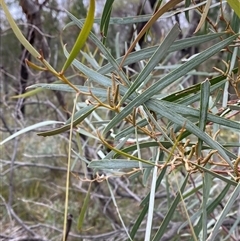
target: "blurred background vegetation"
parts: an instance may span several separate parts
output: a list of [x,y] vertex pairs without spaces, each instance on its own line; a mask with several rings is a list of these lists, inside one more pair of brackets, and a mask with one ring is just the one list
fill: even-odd
[[[239,46],[239,35],[238,40],[231,42],[224,51],[220,51],[153,96],[158,100],[162,100],[192,108],[199,111],[202,103],[200,98],[193,100],[201,93],[200,86],[204,82],[213,80],[213,86],[223,83],[208,95],[208,112],[223,119],[205,120],[205,126],[202,130],[210,139],[223,146],[235,169],[219,155],[211,154],[207,164],[200,163],[215,149],[204,142],[200,156],[195,149],[196,158],[192,161],[187,159],[191,151],[200,143],[197,135],[185,129],[186,123],[178,124],[165,116],[155,112],[147,105],[153,119],[143,114],[141,109],[135,109],[136,121],[148,120],[149,135],[135,128],[130,132],[123,132],[129,127],[133,127],[136,123],[119,119],[119,123],[106,134],[106,141],[111,147],[105,145],[96,135],[118,114],[102,106],[88,115],[73,131],[72,150],[69,150],[69,131],[45,137],[36,134],[51,129],[48,125],[23,134],[0,146],[1,183],[0,240],[62,240],[65,206],[66,180],[68,153],[71,152],[71,169],[68,213],[72,224],[67,240],[130,240],[130,235],[132,240],[205,240],[206,235],[210,238],[218,220],[222,220],[215,240],[240,240],[239,167],[236,163],[240,155],[240,102],[240,82],[238,72],[239,51],[234,45]],[[25,88],[34,84],[53,83],[57,79],[50,73],[33,70],[26,65],[24,59],[37,63],[21,45],[11,29],[1,7],[0,82],[0,126],[1,141],[21,130],[37,123],[50,120],[59,121],[52,126],[52,130],[61,126],[71,117],[76,93],[72,91],[61,91],[57,88],[52,90],[47,89],[27,98],[11,98],[17,95],[26,93]],[[196,36],[206,36],[212,33],[222,33],[227,30],[232,29],[225,38],[215,37],[208,41],[182,48],[178,46],[177,51],[167,53],[154,67],[144,83],[135,91],[138,95],[184,63],[190,62],[200,53],[239,31],[239,17],[225,1],[186,1],[171,8],[160,17],[139,41],[133,52],[140,55],[140,50],[148,51],[152,46],[159,46],[176,23],[181,28],[178,37],[179,41]],[[7,5],[19,28],[36,50],[41,50],[45,59],[52,65],[55,70],[60,71],[66,59],[63,49],[63,44],[67,44],[67,50],[71,49],[79,32],[79,27],[69,17],[64,8],[80,20],[86,17],[89,1],[73,1],[5,0]],[[103,40],[100,26],[103,10],[109,2],[113,2],[111,15],[112,21],[109,26],[104,47],[116,59],[125,54],[132,43],[151,16],[168,1],[109,1],[97,0],[95,15],[96,19],[92,32],[99,40]],[[138,166],[114,169],[87,165],[93,160],[110,159],[116,161],[128,158],[123,155],[112,155],[111,146],[125,151],[136,157],[152,162],[157,158],[161,168],[154,174],[153,168]],[[78,59],[82,64],[95,71],[100,73],[102,67],[110,63],[109,59],[92,39],[88,39]],[[104,86],[93,81],[76,67],[72,67],[65,72],[69,81],[77,86],[86,86],[93,89]],[[136,80],[154,52],[146,57],[124,66],[123,73],[131,84]],[[86,107],[86,102],[95,103],[96,99],[81,94],[76,107],[78,111]],[[145,199],[154,186],[154,175],[160,182],[156,189],[154,202]],[[203,15],[205,4],[210,2],[211,6],[199,31],[195,31]],[[80,230],[78,220],[89,192],[83,225]],[[101,73],[110,79],[121,79],[119,72],[115,69],[109,72]],[[197,126],[202,118],[182,113],[185,117]],[[187,169],[188,161],[195,162],[203,168]],[[231,77],[223,76],[227,68],[222,59],[229,65]],[[164,146],[160,154],[157,154],[156,143]],[[131,96],[124,102],[122,107],[126,106],[132,101]],[[155,236],[159,230],[164,230],[162,236]],[[152,233],[148,239],[146,234],[149,227]],[[206,230],[200,220],[205,217]],[[226,204],[229,209],[227,213],[222,213]],[[153,215],[151,221],[146,218],[152,211]],[[162,227],[164,220],[168,220],[166,227]],[[163,134],[159,129],[154,119],[162,128]],[[185,191],[179,189],[185,187],[184,180],[187,180]],[[235,80],[238,88],[232,88]],[[184,154],[187,160],[179,158]],[[178,205],[173,207],[175,199]],[[174,211],[171,217],[166,215]],[[229,200],[233,202],[229,208]]]

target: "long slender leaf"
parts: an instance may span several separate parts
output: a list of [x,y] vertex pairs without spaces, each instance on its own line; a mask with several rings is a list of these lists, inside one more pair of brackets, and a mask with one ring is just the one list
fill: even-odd
[[[161,105],[162,104],[168,108],[169,108],[175,112],[184,116],[189,117],[195,117],[196,119],[200,117],[201,115],[200,111],[192,108],[191,107],[187,107],[181,104],[173,103],[165,101],[159,101],[151,100],[146,103],[146,104],[150,109],[151,104],[157,105],[159,104]],[[212,122],[220,125],[232,128],[238,130],[240,129],[240,125],[238,122],[230,120],[226,120],[225,118],[217,116],[212,114],[208,114],[206,117],[208,122]]]
[[218,151],[220,155],[224,158],[227,163],[233,168],[233,165],[231,161],[226,153],[224,149],[219,143],[215,141],[208,135],[204,132],[200,130],[197,126],[187,119],[183,117],[167,107],[162,103],[160,102],[153,104],[153,100],[152,103],[148,105],[149,108],[155,112],[167,118],[173,122],[180,126],[185,126],[186,129],[191,133],[192,133],[202,140],[207,144],[213,149]]
[[[145,216],[148,210],[148,205],[150,194],[151,193],[149,193],[144,200],[143,202],[142,200],[141,206],[143,206],[143,208],[137,219],[134,224],[131,230],[130,235],[133,240],[135,236]],[[168,167],[164,167],[161,171],[157,179],[156,186],[156,190],[157,190],[161,183],[166,172],[167,168]],[[128,241],[130,241],[129,239]]]
[[151,240],[154,241],[159,241],[166,231],[168,225],[171,220],[172,217],[175,211],[177,206],[179,203],[181,199],[181,196],[184,190],[188,180],[189,176],[190,175],[187,175],[180,189],[178,194],[176,196],[171,206],[168,211],[168,212],[160,226],[153,239]]
[[82,205],[80,214],[78,218],[78,221],[77,226],[79,231],[83,230],[82,229],[83,222],[84,222],[87,209],[87,208],[89,204],[91,189],[91,181],[89,185],[88,191],[85,198],[84,199],[83,205]]
[[[37,88],[42,88],[52,90],[62,91],[66,92],[70,92],[75,93],[76,91],[68,85],[66,84],[55,84],[37,83],[39,84],[35,84],[28,87],[28,89]],[[88,87],[79,85],[75,85],[75,86],[80,92],[87,93],[89,94],[90,92],[94,94],[96,97],[100,98],[100,99],[105,97],[106,99],[107,94],[107,90],[103,88],[92,87]]]
[[[194,46],[196,46],[220,37],[224,35],[224,33],[213,33],[215,34],[210,34],[206,35],[196,36],[188,38],[175,41],[169,49],[168,48],[167,54],[183,49]],[[125,60],[124,65],[128,65],[151,57],[158,47],[158,45],[156,46],[150,47],[139,50],[129,54],[128,58]],[[109,73],[114,70],[114,68],[111,63],[106,64],[106,65],[99,69],[99,73],[100,73],[104,74]],[[119,57],[116,61],[119,65],[123,58],[123,57]]]
[[216,236],[219,231],[219,229],[221,226],[226,216],[229,212],[236,200],[240,193],[240,181],[238,184],[232,193],[232,194],[228,199],[228,201],[224,208],[222,212],[219,216],[207,240],[205,241],[214,241]]
[[95,0],[90,0],[89,10],[84,24],[82,29],[79,34],[69,55],[62,69],[62,73],[69,67],[72,62],[77,56],[85,43],[93,25],[94,20],[95,4]]
[[[207,121],[208,110],[210,91],[210,84],[207,78],[201,85],[201,92],[200,107],[199,124],[199,129],[204,132],[205,130],[206,125]],[[198,140],[197,155],[200,156],[203,142],[202,139],[200,139]]]
[[141,30],[139,34],[138,34],[136,38],[131,45],[125,55],[120,64],[122,66],[125,59],[126,59],[130,52],[132,52],[133,48],[135,47],[138,42],[149,29],[157,20],[160,16],[161,16],[171,8],[173,8],[178,4],[184,0],[171,0],[165,4],[160,8],[158,9],[144,26]]
[[[156,165],[155,167],[153,169],[153,175],[152,179],[150,195],[149,199],[149,203],[148,214],[146,227],[145,236],[145,241],[150,241],[151,237],[151,232],[153,221],[154,208],[155,198],[156,183],[157,179],[157,175],[158,169]],[[160,149],[155,149],[157,150],[157,154],[155,159],[155,164],[159,163],[158,162],[159,157],[160,153]]]
[[[76,113],[75,113],[72,126],[74,127],[82,121],[96,109],[96,106],[86,106]],[[71,117],[62,127],[52,130],[38,133],[39,136],[50,136],[59,134],[64,132],[68,130],[70,130],[71,126]]]
[[[207,205],[207,213],[208,215],[214,211],[214,210],[221,202],[225,197],[227,193],[228,192],[231,185],[229,184],[227,184],[223,190],[220,193],[211,203]],[[201,214],[201,210],[199,210],[192,215],[191,220],[193,222],[199,218],[198,222],[197,223],[194,228],[194,233],[195,231],[196,236],[200,236],[199,235],[202,229],[202,220],[203,216]],[[189,223],[188,222],[184,222],[179,229],[180,230],[185,227],[189,225]],[[194,241],[193,237],[192,239],[191,237],[190,241]]]
[[11,140],[23,134],[32,130],[36,130],[38,128],[49,125],[58,124],[62,124],[63,122],[56,121],[52,121],[48,120],[50,121],[46,121],[40,122],[38,123],[27,127],[22,129],[22,130],[19,131],[14,133],[14,134],[10,136],[1,142],[0,141],[0,145],[2,145]]
[[230,179],[222,175],[218,174],[215,172],[209,169],[199,165],[196,163],[191,163],[203,171],[208,173],[214,177],[215,177],[225,182],[226,183],[231,184],[229,185],[236,186],[237,184],[237,182]]
[[[168,51],[166,52],[169,53],[200,44],[210,41],[223,35],[225,34],[223,33],[213,33],[215,34],[211,34],[200,36],[196,36],[189,38],[184,39],[175,41]],[[125,61],[125,65],[134,63],[147,58],[151,57],[158,47],[159,46],[155,46],[153,47],[145,48],[145,49],[137,51],[138,52],[131,53]],[[110,59],[111,59],[110,63],[100,68],[97,72],[101,74],[106,74],[111,72],[112,71],[116,70],[117,67],[118,69],[118,64],[122,61],[122,57],[116,60],[115,64],[114,66],[112,62],[111,61],[114,61],[112,56]],[[173,98],[180,98],[183,96],[181,95],[186,95],[191,92],[195,93],[196,90],[197,92],[197,88],[197,84],[196,87],[191,87],[186,90],[182,91],[184,93],[178,92],[177,95],[173,94]],[[16,96],[16,98],[23,98],[31,96],[43,90],[44,89],[37,88],[39,89],[31,91],[24,93],[26,94]],[[101,85],[106,86],[104,87],[110,86],[110,82],[106,83],[101,81]],[[93,39],[92,35],[95,36],[90,33],[90,37],[95,41],[96,37]],[[212,84],[215,78],[214,78],[210,80],[211,84]],[[103,52],[105,56],[109,52]],[[72,88],[68,87],[70,88],[72,92],[75,92]],[[102,46],[101,50],[104,51],[104,49]],[[73,18],[75,17],[71,15],[69,15]],[[37,83],[36,85],[32,85],[36,87],[37,87]],[[169,95],[168,99],[172,97],[170,96]],[[96,83],[96,79],[92,79],[95,81]],[[45,88],[44,84],[42,88]],[[63,88],[62,91],[66,91]],[[225,78],[226,77],[222,77],[221,79]],[[49,87],[51,88],[49,89],[55,89],[53,88]],[[77,21],[80,21],[78,20],[74,19]],[[217,82],[220,80],[216,80]],[[58,90],[57,88],[56,86],[56,90]],[[88,76],[90,75],[85,74]],[[109,56],[108,59],[109,61]]]
[[[89,165],[90,168],[103,169],[107,170],[108,169],[118,169],[139,168],[139,165],[138,161],[134,161],[123,159],[119,159],[111,160],[103,159],[101,160],[92,160]],[[153,165],[149,165],[149,164],[142,163],[143,168],[153,168]]]
[[[8,9],[6,4],[4,0],[0,0],[0,3],[6,15],[8,21],[14,33],[20,42],[31,54],[33,56],[38,60],[40,59],[37,59],[41,56],[40,54],[30,43],[24,36],[18,27]],[[50,70],[54,73],[57,74],[57,73],[51,65],[45,60],[43,60],[44,63],[48,68]]]
[[202,212],[202,236],[203,238],[201,239],[206,240],[207,238],[207,226],[208,216],[207,209],[207,205],[209,198],[209,196],[212,184],[212,179],[210,174],[206,172],[205,172],[203,176],[203,191],[202,208],[201,206]]
[[179,29],[177,25],[174,25],[174,26],[166,37],[156,50],[150,59],[147,64],[142,70],[134,82],[130,87],[126,93],[121,100],[121,103],[123,103],[133,92],[137,90],[137,88],[138,88],[157,65],[164,56],[165,55],[167,51],[180,33]]
[[[124,70],[119,69],[119,65],[118,64],[114,58],[108,50],[104,45],[99,39],[97,36],[90,32],[89,34],[89,38],[99,49],[109,62],[110,62],[114,69],[125,83],[129,86],[130,86],[130,83],[128,79],[123,71]],[[81,28],[83,25],[84,24],[77,19],[77,18],[67,11],[68,16],[72,19],[77,26]]]
[[235,12],[240,19],[240,0],[227,0],[228,3]]
[[37,58],[41,55],[40,54],[29,42],[24,36],[18,27],[13,18],[6,5],[4,0],[1,0],[0,3],[2,7],[4,12],[5,12],[7,19],[14,33],[23,46],[31,53],[31,55]]
[[198,32],[203,25],[207,16],[211,3],[212,0],[207,0],[207,2],[203,11],[203,15],[202,13],[201,18],[196,29],[194,33]]
[[105,134],[118,123],[123,120],[126,116],[130,114],[132,110],[142,104],[148,100],[154,95],[167,86],[171,84],[178,79],[183,76],[192,69],[205,61],[212,56],[217,53],[223,48],[227,45],[231,43],[237,36],[238,35],[234,35],[213,46],[199,54],[190,61],[187,62],[158,81],[141,94],[138,96],[127,105],[119,114],[115,116],[112,120],[105,128],[103,134]]
[[[125,17],[111,17],[110,20],[109,24],[111,25],[116,24],[120,25],[129,24],[133,24],[137,23],[146,22],[152,17],[152,14],[146,14],[144,15],[133,16]],[[205,1],[186,7],[184,9],[180,8],[179,10],[171,11],[172,12],[167,12],[158,18],[161,19],[166,19],[170,18],[179,13],[182,13],[187,11],[196,9],[196,7],[200,7],[206,4],[206,1]],[[211,5],[210,9],[214,8],[219,7],[220,3],[218,2]],[[94,23],[96,23],[100,24],[102,19],[103,18],[95,18],[94,21]],[[67,26],[71,26],[75,24],[74,22],[71,22],[67,24]],[[79,19],[77,20],[83,23],[85,19]],[[223,0],[222,3],[226,3],[227,1],[228,0]]]
[[103,36],[103,44],[107,43],[106,42],[107,34],[109,27],[110,18],[112,9],[112,6],[114,2],[114,0],[107,0],[104,6],[104,7],[101,20],[100,26],[100,30]]
[[[111,87],[112,85],[112,80],[109,78],[91,69],[84,65],[79,61],[75,59],[73,62],[73,65],[83,73],[89,78],[98,84],[103,86],[106,87]],[[127,89],[127,88],[121,85],[120,86],[120,94],[123,95],[126,93]],[[67,57],[69,54],[65,48],[64,51],[64,52]]]

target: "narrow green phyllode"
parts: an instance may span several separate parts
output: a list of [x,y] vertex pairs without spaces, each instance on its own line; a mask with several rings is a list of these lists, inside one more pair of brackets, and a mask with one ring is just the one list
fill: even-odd
[[84,24],[82,29],[79,34],[77,39],[71,51],[69,56],[66,61],[62,69],[61,74],[63,74],[77,56],[85,43],[90,32],[92,28],[94,20],[95,4],[95,0],[90,0],[89,10]]

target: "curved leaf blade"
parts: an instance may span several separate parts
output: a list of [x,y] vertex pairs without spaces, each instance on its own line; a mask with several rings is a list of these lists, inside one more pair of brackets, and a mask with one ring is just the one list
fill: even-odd
[[230,159],[226,153],[224,149],[219,143],[214,141],[210,136],[201,130],[200,130],[198,126],[197,126],[187,119],[183,117],[179,114],[165,106],[164,105],[164,104],[160,102],[156,103],[152,102],[152,103],[148,105],[153,111],[163,116],[180,126],[184,125],[187,130],[192,133],[197,137],[204,141],[207,144],[214,150],[217,150],[219,153],[225,160],[229,165],[229,166],[233,168],[233,165]]
[[23,46],[36,58],[37,58],[41,55],[40,54],[29,42],[24,36],[20,30],[12,17],[12,16],[7,7],[4,0],[1,0],[0,3],[6,16],[9,23],[14,33]]
[[[82,121],[89,115],[98,107],[94,106],[86,106],[79,111],[75,113],[73,121],[73,127],[74,127]],[[47,137],[45,136],[50,136],[59,134],[64,132],[68,130],[70,130],[71,126],[71,118],[69,118],[63,126],[59,128],[52,130],[38,133],[37,135]]]
[[232,8],[239,18],[240,18],[240,0],[227,0],[227,1],[231,8]]
[[181,195],[182,195],[188,180],[189,176],[189,174],[187,174],[185,179],[180,189],[178,194],[176,196],[171,206],[168,211],[167,215],[165,216],[163,221],[160,226],[157,232],[152,240],[155,241],[159,241],[166,231],[167,227],[169,223],[170,222],[175,210],[176,210],[177,206],[179,203],[181,199]]
[[168,50],[172,44],[176,39],[180,32],[179,27],[176,25],[174,25],[174,26],[170,31],[163,41],[156,50],[150,59],[147,64],[142,70],[134,82],[130,87],[126,93],[121,100],[121,103],[123,103],[143,82],[149,75],[152,71],[157,65],[160,61],[165,55]]
[[100,25],[100,31],[102,35],[103,39],[103,44],[105,44],[108,30],[109,29],[110,15],[111,17],[112,6],[114,2],[114,0],[107,0],[104,6],[104,7],[101,20]]
[[[116,159],[110,160],[104,159],[102,160],[95,160],[91,161],[88,167],[92,168],[103,169],[105,170],[110,169],[122,169],[135,168],[139,168],[139,163],[138,161],[134,161],[123,159]],[[145,164],[147,163],[142,163],[143,168],[153,168],[153,165]]]
[[0,141],[0,145],[2,145],[11,140],[25,133],[47,125],[57,124],[61,124],[64,122],[54,121],[42,121],[44,122],[40,122],[36,124],[26,127],[10,136],[1,142]]
[[66,61],[63,67],[61,72],[63,73],[70,65],[77,56],[85,43],[90,32],[92,28],[94,20],[95,4],[95,0],[90,0],[89,10],[84,24],[82,29],[79,34],[77,39],[71,51],[69,56]]
[[239,35],[234,35],[211,47],[207,49],[189,61],[185,63],[165,76],[154,84],[141,94],[138,96],[127,105],[119,114],[115,116],[105,128],[103,134],[105,135],[109,131],[118,123],[130,114],[133,109],[139,106],[151,98],[161,90],[175,81],[186,74],[195,67],[202,63],[212,56],[217,53],[223,48],[227,45],[231,43]]
[[224,220],[227,214],[229,214],[230,211],[233,205],[236,201],[236,200],[240,193],[240,181],[238,184],[232,193],[232,194],[228,199],[228,201],[219,217],[216,222],[207,240],[205,241],[214,241]]
[[[200,130],[205,131],[206,123],[207,123],[208,109],[209,104],[210,88],[210,84],[207,78],[201,85],[201,94],[200,105],[199,122],[199,128]],[[198,142],[197,155],[200,156],[202,148],[203,141],[199,138]]]

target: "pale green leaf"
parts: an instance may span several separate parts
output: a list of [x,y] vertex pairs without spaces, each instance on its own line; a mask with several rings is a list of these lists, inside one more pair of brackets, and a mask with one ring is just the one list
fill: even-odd
[[19,131],[14,133],[14,134],[10,136],[1,142],[0,145],[2,145],[11,140],[23,134],[32,130],[36,130],[38,128],[49,125],[58,124],[63,124],[63,122],[56,121],[52,121],[48,120],[50,121],[46,121],[40,122],[38,123],[27,127],[22,129],[22,130]]
[[237,15],[240,19],[240,0],[227,0],[228,3]]

